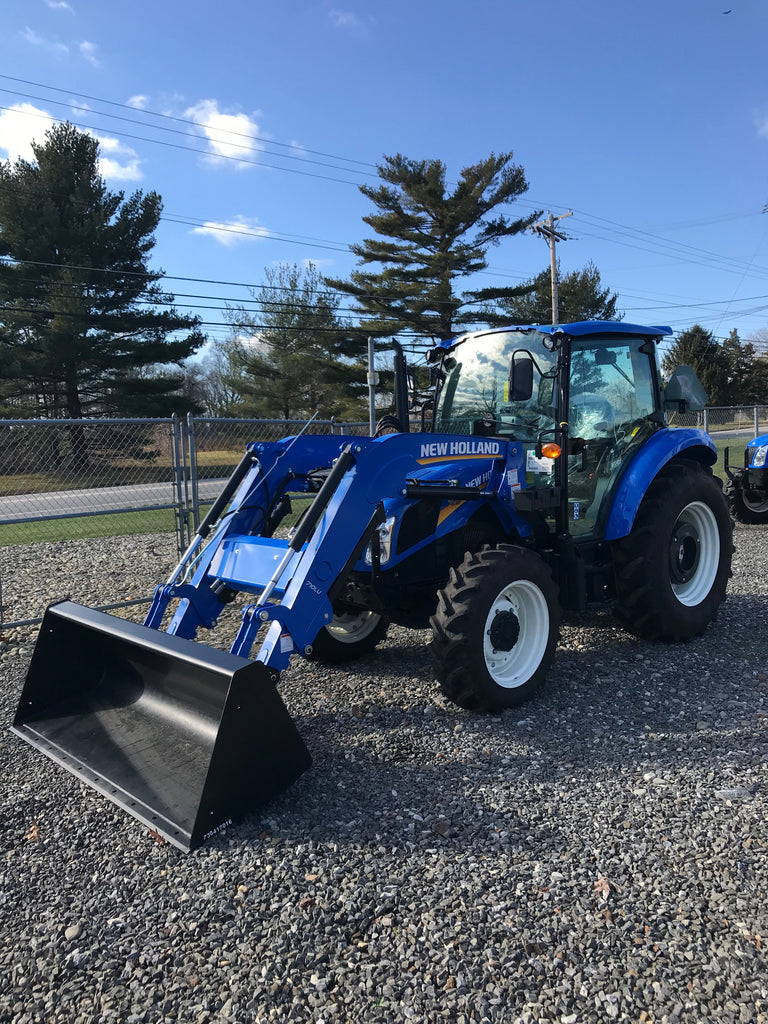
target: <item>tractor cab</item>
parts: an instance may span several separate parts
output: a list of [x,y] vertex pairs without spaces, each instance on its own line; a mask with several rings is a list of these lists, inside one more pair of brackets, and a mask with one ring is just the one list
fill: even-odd
[[441,358],[433,419],[434,431],[504,437],[521,442],[526,450],[526,486],[547,489],[551,496],[548,517],[559,532],[588,537],[598,532],[605,517],[599,515],[605,499],[634,451],[665,424],[656,354],[656,343],[671,330],[662,327],[642,328],[618,322],[587,322],[555,326],[510,328],[466,335],[433,348],[432,359]]

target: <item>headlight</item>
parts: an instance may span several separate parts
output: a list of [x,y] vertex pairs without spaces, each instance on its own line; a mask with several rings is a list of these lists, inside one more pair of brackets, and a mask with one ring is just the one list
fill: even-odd
[[[386,519],[378,528],[380,552],[380,560],[381,564],[385,563],[390,559],[392,551],[392,544],[393,534],[396,518],[394,516]],[[364,561],[366,565],[372,565],[372,556],[371,547],[369,544],[364,555]]]
[[753,450],[754,453],[753,458],[749,465],[755,467],[764,467],[766,462],[766,457],[768,454],[768,445],[763,445]]

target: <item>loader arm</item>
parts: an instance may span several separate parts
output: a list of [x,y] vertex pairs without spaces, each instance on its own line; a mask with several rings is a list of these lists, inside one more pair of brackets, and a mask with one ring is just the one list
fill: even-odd
[[[382,501],[404,497],[415,490],[411,480],[421,467],[443,457],[448,461],[476,461],[490,470],[490,479],[482,488],[420,485],[417,492],[422,499],[434,491],[435,501],[447,501],[454,493],[459,500],[493,501],[511,529],[525,529],[514,510],[511,465],[519,465],[519,447],[499,439],[457,440],[455,436],[393,434],[378,438],[302,438],[287,455],[284,443],[251,445],[254,464],[205,548],[198,556],[190,580],[159,588],[145,624],[156,629],[171,598],[181,599],[167,632],[193,639],[199,626],[212,627],[223,606],[219,594],[223,586],[255,593],[258,600],[245,608],[241,625],[230,652],[248,658],[261,628],[270,626],[254,658],[278,673],[287,667],[293,653],[309,654],[315,636],[333,619],[332,595],[372,537],[383,516]],[[264,520],[276,495],[320,466],[333,468],[290,540],[262,536],[254,530],[254,517]]]

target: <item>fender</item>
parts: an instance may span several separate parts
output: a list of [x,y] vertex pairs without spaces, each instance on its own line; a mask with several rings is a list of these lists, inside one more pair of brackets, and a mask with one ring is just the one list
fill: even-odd
[[627,467],[616,489],[604,536],[605,540],[619,539],[629,534],[639,507],[651,482],[662,468],[673,458],[681,454],[707,465],[714,465],[718,458],[716,446],[706,432],[691,428],[664,428],[651,436],[636,454]]

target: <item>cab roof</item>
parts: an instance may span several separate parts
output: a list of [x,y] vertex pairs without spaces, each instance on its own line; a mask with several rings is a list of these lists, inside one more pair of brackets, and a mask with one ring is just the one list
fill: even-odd
[[434,362],[444,353],[473,336],[490,335],[512,331],[529,332],[538,332],[555,336],[560,334],[575,337],[624,334],[652,337],[658,340],[673,333],[669,326],[644,326],[617,321],[589,320],[571,323],[552,325],[511,325],[504,327],[466,333],[451,339],[444,340],[433,347],[428,354],[429,361]]

